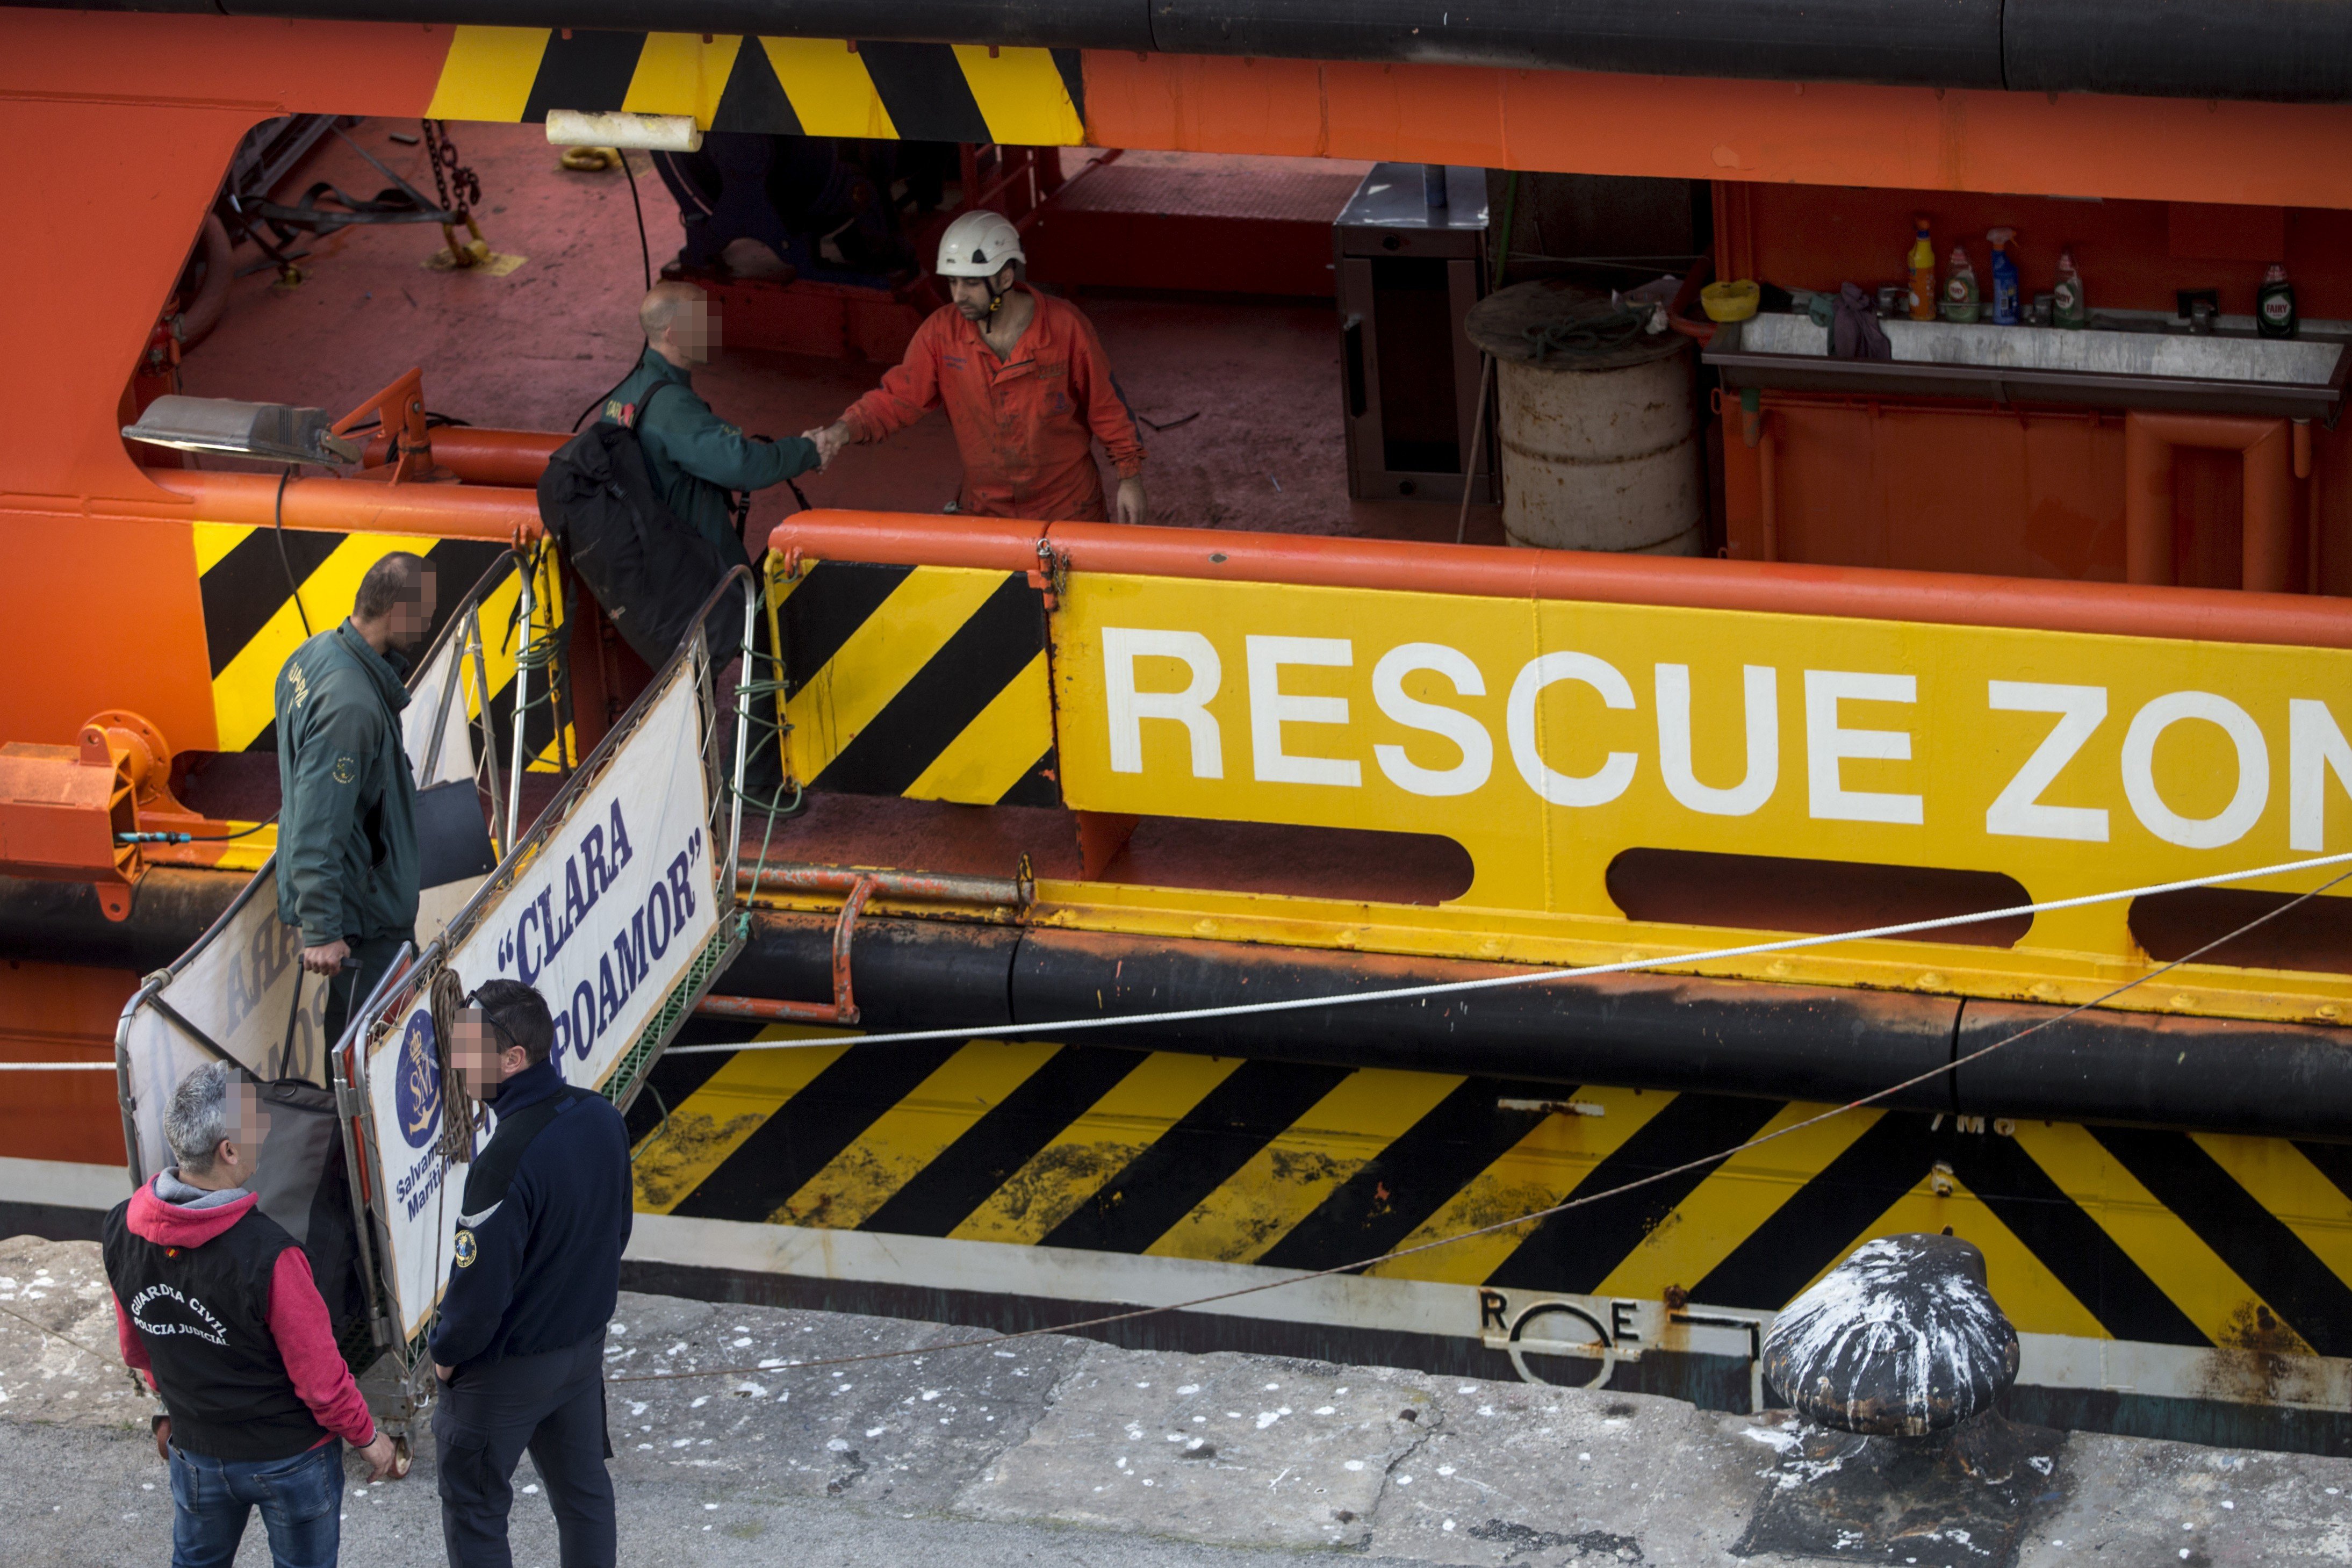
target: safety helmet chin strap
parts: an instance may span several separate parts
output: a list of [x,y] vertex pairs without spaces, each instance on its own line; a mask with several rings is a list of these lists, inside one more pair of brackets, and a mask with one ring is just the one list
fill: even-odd
[[1009,263],[1006,268],[1000,268],[997,272],[989,276],[984,281],[990,295],[989,313],[992,318],[998,313],[1004,299],[1013,285],[1008,284],[1000,289],[995,279],[1010,268]]

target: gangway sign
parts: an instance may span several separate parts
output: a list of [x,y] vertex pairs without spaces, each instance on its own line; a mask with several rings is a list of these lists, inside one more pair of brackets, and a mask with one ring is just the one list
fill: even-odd
[[595,1088],[625,1107],[654,1059],[743,942],[735,912],[736,838],[721,816],[720,757],[741,734],[718,721],[708,649],[698,636],[674,654],[645,693],[438,938],[360,1010],[333,1056],[341,1110],[360,1135],[351,1149],[357,1192],[373,1221],[373,1276],[383,1295],[379,1338],[413,1365],[446,1279],[467,1164],[496,1125],[467,1129],[450,1068],[447,1036],[456,1007],[485,981],[507,977],[538,988],[556,1018],[551,1060],[566,1082]]
[[465,1168],[449,1158],[443,1135],[458,1087],[444,1076],[446,1050],[433,1005],[441,974],[454,976],[461,996],[494,977],[517,980],[539,989],[556,1017],[551,1061],[567,1082],[600,1089],[624,1102],[635,1089],[646,1031],[684,1016],[673,995],[681,984],[706,986],[733,948],[731,857],[715,840],[700,662],[679,661],[600,774],[538,824],[475,902],[425,953],[393,1005],[377,1013],[389,1026],[368,1044],[354,1083],[362,1089],[378,1178],[369,1184],[387,1251],[380,1272],[394,1298],[400,1339],[412,1339],[425,1326],[445,1282]]
[[[439,1300],[467,1160],[489,1130],[445,1140],[450,1095],[442,1011],[485,981],[504,976],[539,988],[557,1018],[553,1060],[567,1081],[593,1086],[625,1106],[655,1058],[742,942],[735,910],[735,835],[719,812],[722,752],[739,766],[746,723],[720,724],[714,709],[709,653],[699,638],[682,647],[526,834],[499,837],[496,868],[421,889],[420,952],[404,959],[354,1014],[340,1042],[320,1038],[326,988],[298,967],[299,932],[278,921],[274,858],[185,955],[145,983],[125,1010],[117,1035],[118,1075],[133,1180],[143,1181],[171,1163],[161,1122],[173,1089],[203,1060],[227,1058],[268,1089],[274,1108],[299,1113],[301,1148],[278,1150],[263,1205],[299,1237],[306,1235],[338,1168],[351,1189],[349,1237],[329,1237],[327,1256],[355,1257],[365,1330],[415,1370],[417,1340]],[[509,554],[472,588],[412,679],[402,739],[420,790],[456,786],[489,802],[493,822],[512,793],[501,787],[482,649],[501,632],[487,605],[507,589],[520,560]]]

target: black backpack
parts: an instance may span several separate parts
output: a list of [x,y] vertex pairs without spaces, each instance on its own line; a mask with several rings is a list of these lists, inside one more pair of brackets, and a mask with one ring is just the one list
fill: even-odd
[[[709,540],[673,513],[655,489],[635,427],[653,397],[674,383],[662,382],[630,410],[625,423],[592,425],[552,453],[536,489],[543,526],[622,637],[652,668],[659,669],[687,634],[695,613],[733,566]],[[740,634],[740,593],[730,595],[709,616],[703,630],[715,665],[732,657]]]

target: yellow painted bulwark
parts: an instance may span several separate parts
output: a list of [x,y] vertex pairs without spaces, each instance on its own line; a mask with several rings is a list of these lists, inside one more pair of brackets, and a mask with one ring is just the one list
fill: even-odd
[[[1470,889],[1441,912],[1360,909],[1360,931],[1301,936],[1324,944],[1529,960],[1526,938],[1686,950],[1736,943],[1693,940],[1695,929],[1627,922],[1607,886],[1612,861],[1631,849],[1658,849],[2005,874],[2032,903],[2070,900],[2352,849],[2352,652],[1710,610],[1079,574],[1052,617],[1055,740],[1064,801],[1083,811],[1443,835],[1465,847],[1475,869]],[[1880,962],[1874,985],[2082,1001],[2146,968],[2123,899],[2039,914],[2014,949],[1912,942],[1843,952]],[[2352,985],[2340,976],[2231,972],[2223,955],[2127,1005],[2339,1022]],[[1110,919],[1194,935],[1221,896],[1069,886],[1070,903],[1120,906]],[[1222,908],[1262,923],[1333,919],[1302,902],[1236,900]],[[1707,972],[1799,981],[1817,959],[1775,954]],[[2234,885],[2301,893],[2330,874],[2315,869]]]
[[426,113],[427,118],[517,122],[521,119],[551,30],[547,28],[460,26],[455,29],[453,40]]
[[760,42],[806,134],[886,139],[899,135],[863,60],[845,43],[835,40],[762,37]]

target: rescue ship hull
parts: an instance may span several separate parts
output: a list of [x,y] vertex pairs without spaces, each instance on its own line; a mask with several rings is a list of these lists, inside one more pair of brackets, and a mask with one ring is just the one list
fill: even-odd
[[[742,825],[742,949],[629,1105],[639,1196],[630,1283],[679,1293],[1102,1333],[1139,1346],[1249,1349],[1643,1390],[1741,1410],[1769,1399],[1756,1356],[1771,1315],[1870,1236],[1943,1229],[1976,1243],[2025,1347],[2018,1419],[2221,1443],[2352,1453],[2352,975],[2341,894],[2304,901],[2351,845],[2351,448],[2332,429],[2352,362],[2291,389],[1904,369],[1902,381],[1724,338],[1701,424],[1712,561],[1445,544],[1497,517],[1328,509],[1312,524],[1390,538],[1275,537],[1233,526],[1286,491],[1254,454],[1304,416],[1190,363],[1222,526],[1122,530],[937,516],[944,443],[775,526],[764,568],[799,817]],[[1874,278],[1931,200],[1956,231],[2031,214],[2134,259],[2107,275],[2146,333],[2204,270],[2291,254],[2314,327],[2352,318],[2341,213],[2352,205],[2342,85],[2241,39],[2183,77],[2155,54],[2077,51],[1980,9],[1903,73],[1792,47],[1769,82],[1690,75],[1759,66],[1753,56],[1518,57],[1485,37],[1444,61],[1330,20],[1257,28],[899,41],[532,27],[11,11],[0,122],[79,245],[0,241],[9,347],[44,371],[0,388],[8,689],[0,694],[0,1044],[19,1062],[106,1061],[126,1003],[215,926],[274,841],[129,845],[119,830],[249,831],[276,808],[268,683],[314,614],[388,550],[425,552],[448,584],[475,581],[539,530],[531,487],[583,390],[511,374],[560,307],[481,312],[484,364],[452,348],[385,392],[363,478],[169,468],[118,434],[178,374],[173,279],[257,118],[368,114],[528,144],[551,109],[677,115],[702,132],[960,143],[966,199],[1036,200],[1043,235],[1183,217],[1049,200],[1058,148],[1428,162],[1568,172],[1689,184],[1687,245],[1725,278]],[[466,711],[509,771],[508,841],[579,771],[652,677],[541,556],[535,623],[509,581],[478,610],[484,658]],[[9,1073],[0,1223],[82,1236],[126,1183],[123,1103],[106,1072]],[[715,281],[761,353],[889,358],[921,310],[891,288]],[[1316,425],[1294,460],[1340,488],[1337,321],[1315,307]],[[347,317],[427,284],[408,253],[336,300]],[[1299,1009],[1297,1003],[1600,966],[1628,972]],[[512,430],[429,423],[425,386],[464,388]],[[283,977],[282,942],[228,966],[257,997]],[[1219,340],[1233,358],[1297,324],[1250,316]],[[335,343],[271,323],[248,363]],[[618,300],[636,291],[639,235],[620,228]],[[1181,300],[1166,339],[1210,331],[1210,309]],[[1325,236],[1283,273],[1321,288]],[[771,381],[819,377],[805,357],[760,362]],[[1279,213],[1232,218],[1296,249]]]

